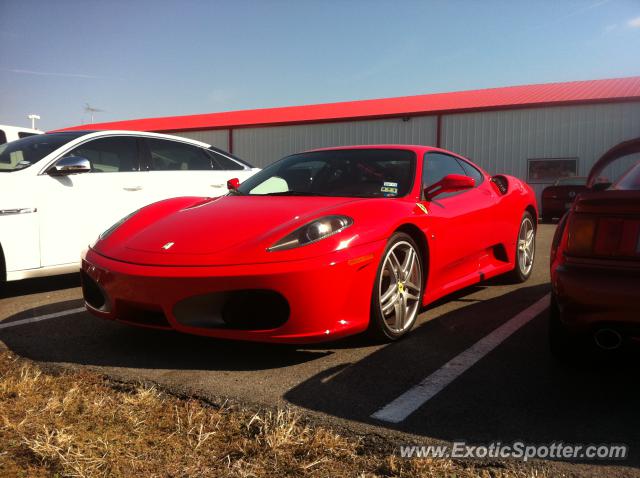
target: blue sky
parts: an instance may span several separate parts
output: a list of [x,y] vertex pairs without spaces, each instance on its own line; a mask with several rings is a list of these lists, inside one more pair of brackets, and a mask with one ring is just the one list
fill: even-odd
[[41,114],[40,128],[51,129],[90,121],[83,109],[85,102],[105,110],[94,117],[99,121],[398,96],[521,84],[640,75],[640,0],[473,1],[469,0],[414,1],[402,0],[234,1],[58,0],[54,1],[0,0],[0,123],[28,125],[27,113]]

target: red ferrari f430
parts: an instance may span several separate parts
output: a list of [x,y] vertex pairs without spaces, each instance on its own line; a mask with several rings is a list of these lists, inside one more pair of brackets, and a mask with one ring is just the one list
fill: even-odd
[[421,307],[449,293],[497,275],[508,273],[518,282],[529,279],[534,262],[537,207],[533,190],[519,179],[505,175],[491,176],[463,157],[440,149],[422,146],[383,145],[333,148],[291,155],[271,165],[240,184],[231,179],[229,195],[217,198],[181,197],[146,206],[104,232],[83,258],[82,271],[84,297],[88,310],[100,317],[143,326],[230,339],[296,343],[329,340],[366,331],[386,341],[400,338],[412,328]]

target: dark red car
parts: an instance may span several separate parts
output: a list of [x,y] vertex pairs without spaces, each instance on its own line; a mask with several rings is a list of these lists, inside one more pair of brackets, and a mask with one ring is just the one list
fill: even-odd
[[541,213],[543,222],[549,222],[554,218],[561,218],[571,206],[577,195],[587,190],[585,177],[568,177],[556,180],[554,184],[545,188],[542,193],[541,200]]
[[620,158],[640,152],[640,138],[619,144],[607,152],[595,164],[587,180],[588,190],[577,197],[570,210],[559,222],[551,248],[551,274],[552,294],[549,331],[551,350],[558,355],[570,354],[576,344],[608,352],[619,349],[627,342],[640,340],[640,160],[636,162],[621,178],[607,188],[600,184],[595,187],[596,179],[603,169]]

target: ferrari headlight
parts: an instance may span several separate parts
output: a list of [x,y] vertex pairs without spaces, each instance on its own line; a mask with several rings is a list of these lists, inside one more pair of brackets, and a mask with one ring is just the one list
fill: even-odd
[[267,249],[269,251],[275,251],[291,249],[316,242],[331,236],[345,229],[353,224],[353,219],[347,216],[333,215],[320,218],[306,224],[286,236]]
[[98,239],[94,242],[94,244],[99,240],[103,240],[105,239],[110,235],[119,227],[130,218],[136,214],[139,210],[137,210],[124,217],[111,226],[99,235]]

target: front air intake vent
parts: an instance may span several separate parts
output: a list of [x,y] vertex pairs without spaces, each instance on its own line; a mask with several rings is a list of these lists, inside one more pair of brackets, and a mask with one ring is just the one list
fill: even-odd
[[81,272],[81,281],[83,296],[86,303],[94,309],[102,311],[106,309],[107,303],[105,295],[99,285],[83,270]]
[[287,300],[279,293],[271,290],[259,289],[242,290],[217,292],[187,298],[175,305],[173,312],[176,320],[183,325],[200,328],[221,328],[241,330],[263,330],[274,329],[284,325],[289,318],[290,308]]
[[284,324],[287,320],[289,316],[289,306],[287,300],[277,292],[269,290],[242,290],[230,293],[222,309],[222,318],[229,328],[247,330],[258,329],[271,329],[276,328]]
[[118,301],[117,306],[117,318],[122,321],[137,325],[165,329],[170,329],[171,327],[162,309],[154,306],[123,301]]

